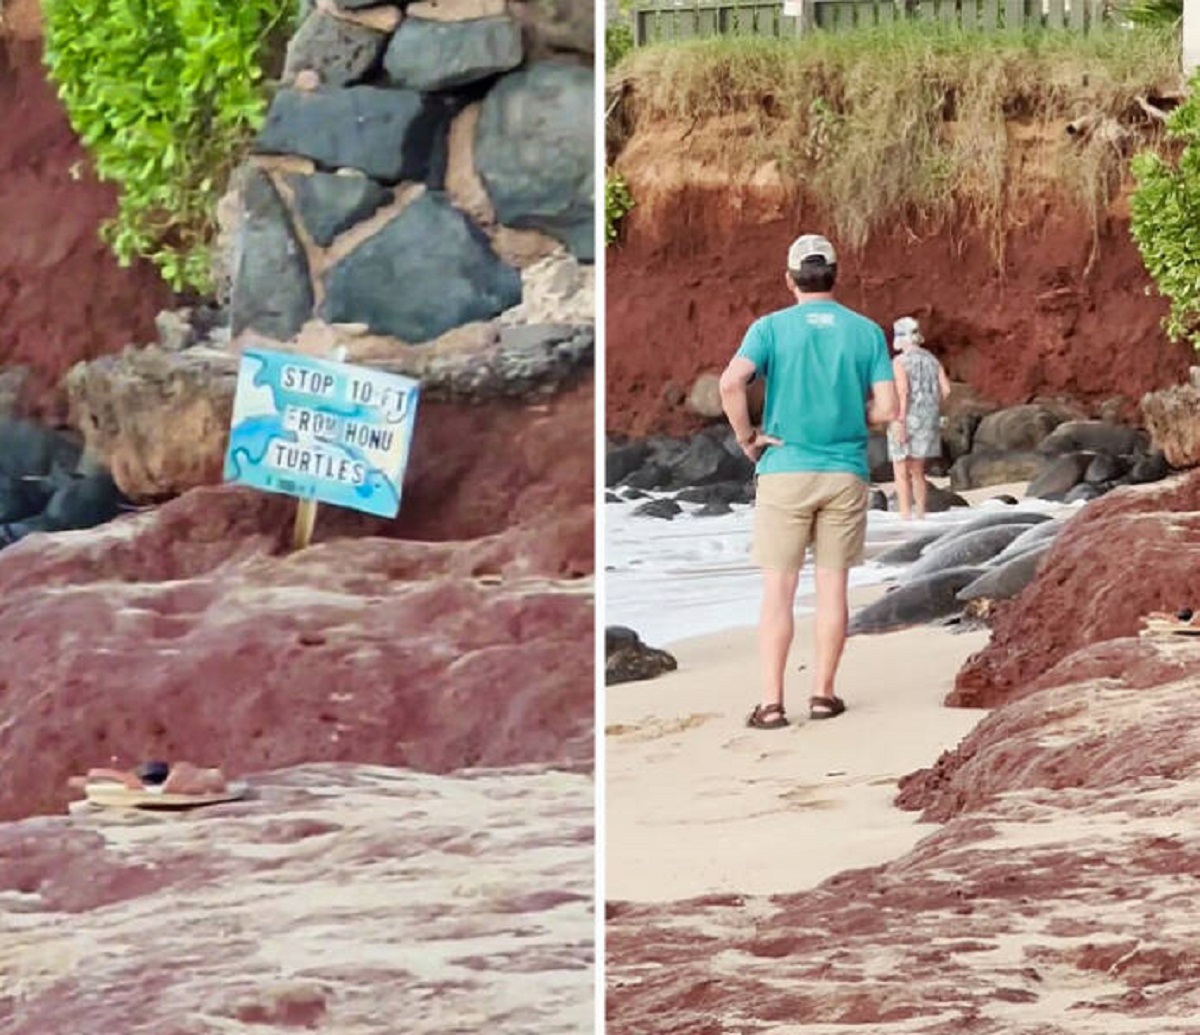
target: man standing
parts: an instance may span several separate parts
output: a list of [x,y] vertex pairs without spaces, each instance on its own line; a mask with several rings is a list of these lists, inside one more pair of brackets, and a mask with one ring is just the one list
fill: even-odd
[[[846,638],[848,572],[863,559],[868,501],[868,425],[885,425],[898,415],[898,401],[885,336],[879,325],[833,300],[838,261],[831,243],[820,235],[800,236],[789,249],[785,282],[797,304],[755,320],[719,382],[723,407],[743,451],[758,469],[752,556],[763,571],[764,589],[759,628],[764,697],[746,721],[754,729],[777,729],[788,725],[784,709],[784,671],[794,632],[793,611],[800,570],[810,544],[814,554],[816,594],[814,681],[810,718],[833,718],[846,709],[835,691],[835,678]],[[766,381],[763,429],[751,426],[746,387],[756,376]]]

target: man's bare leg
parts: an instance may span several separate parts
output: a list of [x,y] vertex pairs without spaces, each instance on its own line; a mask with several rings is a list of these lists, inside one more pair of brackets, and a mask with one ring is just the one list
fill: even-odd
[[908,460],[894,460],[893,466],[899,512],[902,520],[909,520],[912,512],[912,495],[909,480],[910,465]]
[[911,473],[915,503],[915,513],[917,520],[923,520],[926,514],[927,496],[928,487],[925,476],[925,459],[911,458],[908,462]]
[[813,696],[831,698],[835,696],[835,681],[846,638],[848,619],[848,570],[818,567],[814,570],[817,602],[814,626],[814,673]]
[[763,569],[763,593],[758,634],[763,683],[762,704],[783,706],[785,668],[794,633],[794,600],[800,571],[780,571]]

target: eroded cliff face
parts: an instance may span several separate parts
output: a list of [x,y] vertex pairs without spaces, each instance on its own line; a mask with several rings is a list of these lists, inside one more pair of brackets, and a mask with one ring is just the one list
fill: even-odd
[[[1013,405],[1043,397],[1065,398],[1097,411],[1104,401],[1124,397],[1115,410],[1131,419],[1144,392],[1184,381],[1196,354],[1188,347],[1169,343],[1160,327],[1166,304],[1150,292],[1151,283],[1129,234],[1126,188],[1096,222],[1048,174],[1060,124],[1032,130],[1024,128],[1021,168],[1011,174],[1026,177],[1017,210],[1008,211],[1000,250],[991,234],[956,223],[924,227],[919,220],[874,233],[861,251],[843,247],[838,296],[889,328],[896,317],[910,313],[921,320],[931,347],[944,361],[951,375],[998,405]],[[720,127],[653,124],[638,128],[616,162],[637,203],[625,222],[623,244],[607,253],[607,427],[626,434],[682,433],[698,426],[683,402],[698,374],[723,368],[754,317],[791,303],[782,278],[787,246],[802,230],[828,231],[829,219],[815,199],[806,198],[771,165],[735,175],[694,157],[716,149],[702,139]]]
[[0,30],[0,366],[29,366],[32,375],[24,387],[23,407],[59,420],[66,410],[56,382],[72,364],[154,338],[154,314],[170,303],[171,295],[154,268],[142,262],[124,270],[98,235],[99,225],[115,211],[115,189],[97,181],[43,67],[40,21],[36,0],[5,3]]

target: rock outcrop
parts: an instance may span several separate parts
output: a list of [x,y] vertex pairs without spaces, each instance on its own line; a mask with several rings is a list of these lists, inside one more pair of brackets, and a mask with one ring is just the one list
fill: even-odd
[[249,800],[183,815],[126,815],[93,812],[0,825],[0,973],[0,1027],[9,1035],[85,1035],[153,1030],[188,1035],[217,1031],[387,1032],[438,1035],[455,1030],[572,1035],[590,1028],[593,1007],[592,784],[586,776],[542,771],[504,771],[438,778],[382,767],[313,765],[271,772],[253,780]]
[[477,541],[434,544],[339,536],[336,517],[324,527],[329,540],[287,557],[280,552],[290,530],[291,500],[222,487],[195,491],[151,513],[128,517],[88,532],[29,537],[0,554],[0,750],[0,820],[62,810],[67,777],[96,764],[132,764],[147,757],[188,758],[222,766],[234,776],[310,761],[370,762],[444,772],[464,767],[537,763],[579,768],[591,766],[593,700],[591,580],[565,575],[590,548],[591,521],[575,529],[555,517]]
[[992,707],[1030,692],[1043,673],[1084,647],[1137,634],[1141,617],[1150,612],[1194,606],[1200,579],[1200,473],[1153,486],[1125,488],[1089,505],[1056,539],[1035,582],[1014,600],[997,608],[990,644],[964,666],[946,703],[959,706]]
[[1191,384],[1177,386],[1146,394],[1141,402],[1142,414],[1155,447],[1173,467],[1182,469],[1200,466],[1200,375],[1200,368],[1193,368],[1193,380]]

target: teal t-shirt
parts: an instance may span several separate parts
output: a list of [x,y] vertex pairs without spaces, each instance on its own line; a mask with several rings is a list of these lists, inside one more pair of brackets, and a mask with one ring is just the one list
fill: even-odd
[[832,300],[802,303],[763,317],[750,326],[737,355],[750,360],[766,384],[763,431],[785,443],[768,448],[758,462],[758,474],[794,472],[849,472],[868,480],[866,406],[872,383],[895,380],[884,333],[876,323]]

